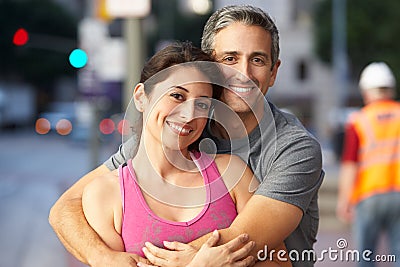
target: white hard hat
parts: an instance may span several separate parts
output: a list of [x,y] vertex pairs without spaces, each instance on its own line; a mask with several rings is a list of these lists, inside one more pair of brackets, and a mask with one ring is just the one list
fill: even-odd
[[361,74],[359,82],[359,87],[363,90],[367,90],[367,89],[387,87],[388,88],[396,88],[396,83],[395,78],[391,70],[387,64],[383,62],[374,62],[365,67]]

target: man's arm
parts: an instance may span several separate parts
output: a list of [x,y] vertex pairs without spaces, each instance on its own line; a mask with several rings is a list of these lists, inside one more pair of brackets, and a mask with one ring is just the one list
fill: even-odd
[[101,258],[112,253],[111,249],[106,245],[92,228],[88,224],[83,213],[82,206],[82,194],[85,186],[91,182],[96,177],[103,175],[111,171],[104,165],[102,165],[84,176],[66,191],[57,201],[50,210],[49,221],[60,240],[68,251],[72,254],[79,260],[86,264],[94,265],[93,260]]
[[[240,212],[229,228],[219,230],[221,237],[218,244],[225,244],[239,235],[245,233],[249,235],[249,240],[255,241],[255,245],[250,254],[256,258],[259,250],[263,250],[266,245],[270,249],[278,247],[286,238],[290,233],[294,231],[300,222],[303,214],[301,209],[293,205],[266,197],[259,195],[253,195],[250,199],[241,213]],[[204,242],[208,239],[210,234],[208,234],[192,242],[191,245],[199,249]],[[271,214],[279,214],[279,216],[271,216]]]
[[338,193],[338,197],[337,208],[336,212],[339,219],[345,222],[351,222],[353,215],[353,211],[351,203],[351,195],[353,191],[355,180],[357,175],[358,167],[357,163],[348,161],[342,163],[340,170],[339,176]]
[[358,113],[354,113],[349,119],[345,127],[345,132],[343,145],[343,149],[341,157],[341,165],[339,174],[338,193],[338,198],[336,210],[337,217],[341,220],[346,223],[351,221],[353,216],[353,208],[351,202],[351,196],[354,190],[354,186],[358,171],[358,162],[359,140],[357,132],[353,124],[353,121],[356,117]]
[[[296,206],[259,195],[256,195],[251,197],[241,213],[235,219],[229,228],[218,230],[220,234],[220,239],[216,248],[219,254],[233,256],[236,252],[239,246],[230,246],[231,241],[239,236],[244,236],[243,233],[246,233],[247,238],[241,241],[245,247],[246,240],[252,240],[255,245],[249,254],[256,260],[260,250],[264,251],[266,245],[268,250],[275,249],[278,251],[284,249],[283,241],[298,225],[302,217],[302,210]],[[188,245],[177,242],[170,242],[164,245],[170,250],[159,248],[147,242],[144,252],[146,256],[153,264],[164,267],[175,266],[182,266],[183,262],[187,263],[191,261],[197,252],[207,241],[213,233],[209,233],[193,241]],[[270,261],[265,261],[259,266],[272,266],[277,263]],[[236,262],[228,262],[224,265],[217,266],[242,266]],[[281,262],[277,265],[290,266],[290,262]],[[272,218],[271,214],[280,214]],[[150,265],[141,265],[144,266],[152,266]]]

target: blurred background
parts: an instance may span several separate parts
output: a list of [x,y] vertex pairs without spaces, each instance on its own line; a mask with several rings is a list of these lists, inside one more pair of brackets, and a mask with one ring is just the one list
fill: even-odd
[[[397,13],[400,8],[400,2],[396,0],[377,1],[367,0],[126,0],[0,0],[0,260],[0,267],[29,266],[81,266],[63,248],[48,224],[47,218],[50,207],[62,193],[80,177],[108,158],[117,148],[124,133],[122,125],[124,111],[129,102],[133,86],[139,81],[139,73],[144,61],[158,50],[174,40],[189,40],[199,46],[203,26],[211,13],[220,7],[230,4],[252,4],[262,8],[274,18],[280,32],[281,65],[276,84],[270,90],[267,97],[280,107],[297,115],[322,144],[326,177],[320,192],[321,221],[316,251],[336,246],[336,239],[345,237],[352,247],[349,226],[341,223],[335,217],[338,165],[345,121],[349,114],[363,106],[357,86],[360,70],[373,60],[386,61],[393,69],[398,79],[400,72],[400,39],[396,38],[400,33]],[[326,262],[315,266],[337,266],[337,264]],[[354,262],[345,266],[355,266]]]

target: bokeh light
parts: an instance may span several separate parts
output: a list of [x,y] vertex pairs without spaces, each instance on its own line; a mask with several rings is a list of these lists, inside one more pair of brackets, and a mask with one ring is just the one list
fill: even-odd
[[46,134],[50,131],[51,127],[50,123],[47,119],[43,118],[38,118],[35,125],[35,129],[38,134],[42,134],[42,135]]
[[24,29],[23,28],[19,28],[15,33],[13,37],[13,41],[14,45],[21,46],[25,45],[28,42],[29,38],[28,32]]
[[121,120],[118,124],[118,132],[123,135],[128,135],[130,132],[130,128],[131,126],[129,121],[125,119]]
[[111,119],[104,119],[100,122],[99,127],[99,129],[101,133],[108,135],[113,133],[115,129],[115,124],[113,120]]
[[72,124],[69,120],[65,119],[62,119],[58,121],[56,125],[56,130],[58,134],[63,135],[67,135],[71,133],[72,129]]
[[69,57],[70,64],[74,67],[76,68],[80,68],[84,67],[87,63],[88,59],[86,52],[81,49],[76,49],[72,51]]

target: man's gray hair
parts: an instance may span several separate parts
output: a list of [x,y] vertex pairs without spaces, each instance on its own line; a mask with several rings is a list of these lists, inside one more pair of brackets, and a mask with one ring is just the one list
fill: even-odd
[[271,34],[272,46],[271,53],[272,67],[275,65],[279,58],[279,54],[280,50],[279,45],[279,33],[275,24],[269,15],[261,9],[250,5],[229,5],[231,6],[226,6],[214,12],[208,20],[204,27],[201,45],[202,50],[210,54],[214,52],[214,42],[215,36],[218,32],[231,24],[238,22],[250,26],[260,26]]

